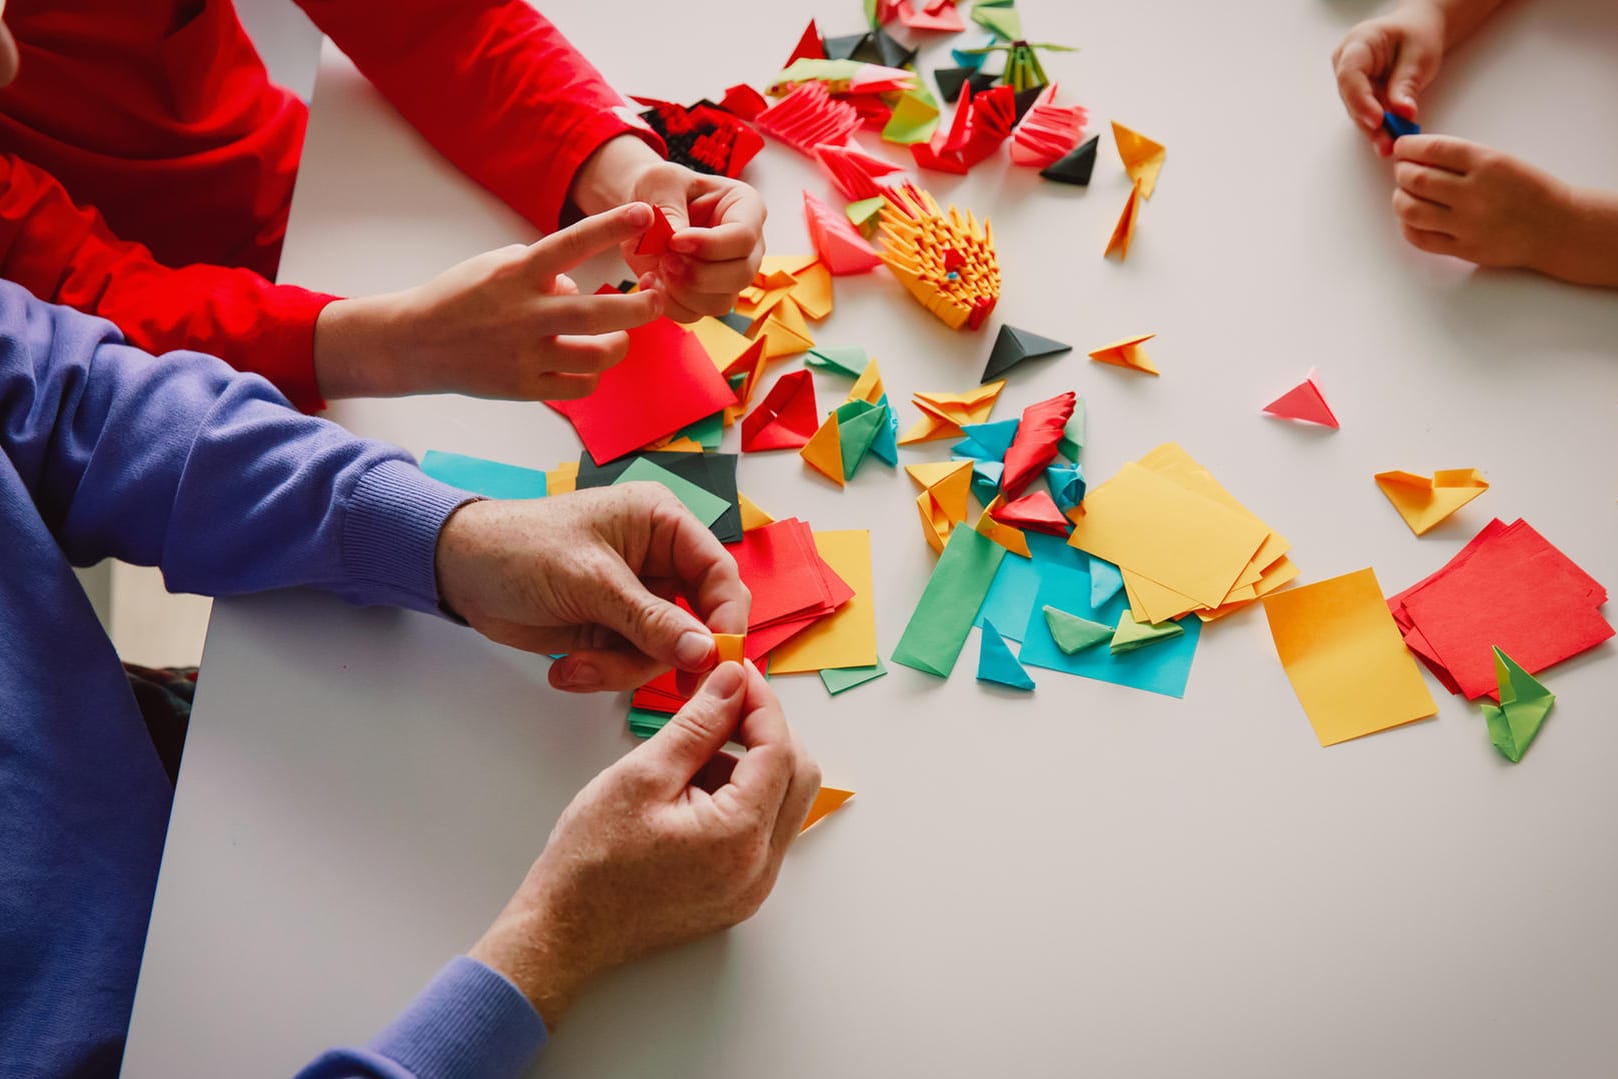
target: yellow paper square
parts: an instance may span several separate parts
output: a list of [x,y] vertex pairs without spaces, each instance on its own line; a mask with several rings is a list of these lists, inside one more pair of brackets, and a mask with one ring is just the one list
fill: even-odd
[[854,597],[835,612],[794,636],[771,653],[769,669],[772,675],[816,671],[826,668],[873,666],[878,662],[869,532],[865,530],[815,531],[813,537],[819,555],[855,593]]
[[1389,611],[1372,569],[1366,569],[1268,596],[1263,602],[1280,660],[1323,747],[1435,715],[1437,707]]

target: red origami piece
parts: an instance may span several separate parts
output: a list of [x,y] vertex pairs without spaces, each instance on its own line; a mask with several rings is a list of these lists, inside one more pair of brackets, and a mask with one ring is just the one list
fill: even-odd
[[1030,482],[1039,476],[1055,457],[1066,426],[1075,409],[1076,393],[1069,391],[1051,399],[1028,406],[1023,413],[1015,436],[1005,455],[1001,491],[1008,502],[1019,499]]
[[950,128],[937,130],[929,143],[911,145],[912,155],[919,167],[965,175],[969,168],[992,155],[1011,134],[1017,118],[1015,92],[1010,86],[999,85],[973,96],[969,84],[963,87]]
[[865,273],[881,265],[881,258],[848,219],[847,214],[829,207],[805,190],[804,195],[806,220],[810,238],[820,258],[835,276]]
[[719,106],[723,110],[750,122],[768,107],[767,101],[758,91],[744,83],[727,88]]
[[1042,488],[1037,488],[1028,494],[995,508],[991,514],[992,519],[1000,523],[1020,529],[1032,530],[1059,536],[1067,536],[1070,527],[1068,519],[1061,512],[1048,492]]
[[851,201],[880,197],[886,185],[882,178],[904,173],[900,166],[866,153],[853,146],[836,146],[824,144],[814,147],[814,156],[842,195]]
[[796,46],[783,67],[789,67],[799,59],[821,60],[826,58],[823,40],[817,28],[815,20],[811,19]]
[[1315,372],[1312,368],[1304,381],[1263,408],[1263,412],[1283,418],[1307,422],[1338,429],[1339,423],[1326,401],[1317,381]]
[[1045,168],[1073,150],[1082,138],[1088,115],[1082,106],[1055,106],[1057,84],[1052,83],[1043,90],[1013,131],[1010,155],[1013,163],[1021,166]]
[[816,147],[825,144],[841,146],[846,144],[862,124],[859,112],[847,103],[833,99],[825,83],[818,81],[806,81],[798,86],[757,116],[756,122],[760,129],[807,155],[813,155]]
[[764,139],[741,118],[748,104],[747,93],[762,103],[756,92],[743,85],[727,91],[724,109],[705,101],[689,107],[652,98],[634,97],[635,102],[649,107],[639,115],[665,142],[669,159],[702,173],[738,178],[745,167],[764,146]]
[[674,230],[661,209],[653,204],[654,221],[642,236],[634,250],[635,255],[661,255],[666,252],[669,240],[674,236]]
[[953,0],[929,0],[918,10],[900,1],[898,16],[903,24],[913,30],[951,33],[964,31],[966,27]]
[[820,421],[811,374],[807,369],[785,374],[778,379],[759,406],[742,419],[742,451],[755,452],[781,449],[796,449],[806,445],[819,427]]

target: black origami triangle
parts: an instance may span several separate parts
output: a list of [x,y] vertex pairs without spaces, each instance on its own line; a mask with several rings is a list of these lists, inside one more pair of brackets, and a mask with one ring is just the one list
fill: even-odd
[[1093,136],[1079,147],[1042,170],[1040,174],[1044,178],[1064,183],[1081,186],[1088,186],[1096,160],[1099,135]]
[[1052,355],[1071,350],[1072,346],[1003,323],[999,330],[983,375],[980,381],[984,383],[999,377],[1026,360]]

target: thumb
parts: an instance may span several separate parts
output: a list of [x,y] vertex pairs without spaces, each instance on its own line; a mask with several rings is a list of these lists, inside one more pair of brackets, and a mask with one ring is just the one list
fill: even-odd
[[671,794],[685,787],[702,767],[716,755],[735,732],[741,719],[746,677],[741,664],[730,661],[722,664],[708,677],[701,688],[662,729],[635,751],[643,755],[660,778],[664,779]]
[[1395,110],[1408,119],[1416,119],[1418,96],[1436,76],[1440,60],[1439,54],[1427,46],[1408,39],[1402,43],[1388,82],[1388,100]]
[[667,163],[650,170],[636,190],[637,196],[661,210],[671,228],[677,233],[690,227],[688,204],[689,192],[688,177],[684,169]]
[[623,562],[619,561],[588,592],[586,618],[617,633],[634,648],[660,665],[690,672],[705,671],[712,663],[716,649],[711,632],[695,615],[653,593]]

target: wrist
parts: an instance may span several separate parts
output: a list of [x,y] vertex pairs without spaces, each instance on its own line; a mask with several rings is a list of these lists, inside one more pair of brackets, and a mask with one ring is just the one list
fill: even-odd
[[313,353],[316,378],[322,395],[330,399],[366,396],[377,397],[396,396],[409,391],[399,383],[397,327],[401,319],[400,303],[394,294],[336,300],[323,308],[315,324]]
[[548,1029],[554,1031],[571,1008],[587,979],[567,958],[559,940],[560,935],[543,919],[531,913],[508,912],[503,913],[468,953],[469,957],[485,964],[515,985],[538,1013]]
[[636,135],[622,134],[605,141],[585,160],[576,173],[569,194],[569,202],[585,216],[591,216],[630,202],[638,179],[648,168],[661,164],[663,159]]
[[1528,268],[1571,283],[1618,289],[1618,194],[1600,190],[1575,187],[1558,181],[1551,198],[1553,208],[1552,227],[1545,230],[1540,247]]

